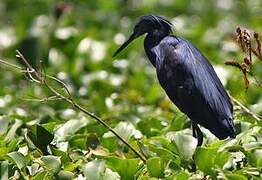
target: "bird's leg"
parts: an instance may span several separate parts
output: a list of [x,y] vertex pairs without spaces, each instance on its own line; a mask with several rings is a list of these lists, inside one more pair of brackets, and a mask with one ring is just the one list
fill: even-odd
[[198,142],[197,146],[201,146],[203,142],[203,134],[200,129],[198,125],[194,122],[192,122],[193,137],[195,137],[198,141]]
[[[197,147],[198,146],[200,147],[202,145],[203,141],[203,134],[200,129],[198,125],[196,125],[198,124],[192,121],[192,125],[193,137],[195,137],[198,141]],[[193,155],[193,159],[192,170],[194,173],[196,170],[196,166],[195,162],[194,158],[195,160],[195,155]]]

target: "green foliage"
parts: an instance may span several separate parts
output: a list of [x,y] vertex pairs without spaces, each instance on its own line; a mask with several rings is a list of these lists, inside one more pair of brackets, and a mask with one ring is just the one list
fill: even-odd
[[[262,82],[261,62],[254,58],[252,73],[257,77],[250,79],[251,83],[248,91],[245,94],[241,72],[231,67],[223,65],[225,61],[243,58],[241,51],[234,43],[233,34],[237,25],[257,31],[262,36],[262,0],[203,1],[183,0],[184,1],[128,0],[110,1],[106,0],[72,1],[62,1],[40,0],[36,1],[20,0],[1,0],[0,5],[0,59],[22,66],[15,58],[15,49],[21,50],[33,66],[39,69],[39,60],[43,61],[46,73],[62,80],[66,83],[76,102],[103,119],[138,151],[147,159],[145,163],[115,136],[110,131],[94,120],[86,116],[61,100],[46,100],[50,95],[47,89],[30,82],[17,71],[13,71],[0,64],[0,173],[0,179],[7,179],[13,177],[19,179],[72,179],[84,177],[88,179],[125,179],[175,179],[179,180],[196,179],[261,179],[262,165],[262,122],[243,112],[238,105],[234,105],[234,121],[238,134],[236,139],[219,140],[203,127],[204,141],[203,147],[196,147],[197,141],[192,136],[191,121],[170,102],[158,82],[153,67],[145,57],[142,37],[132,44],[115,59],[111,58],[113,53],[131,32],[134,24],[139,16],[152,13],[165,16],[174,23],[174,33],[191,40],[213,64],[226,88],[235,98],[257,114],[262,114],[262,102],[261,89],[254,85],[255,81]],[[51,83],[60,93],[65,94],[58,84]],[[196,166],[196,172],[191,171]]]

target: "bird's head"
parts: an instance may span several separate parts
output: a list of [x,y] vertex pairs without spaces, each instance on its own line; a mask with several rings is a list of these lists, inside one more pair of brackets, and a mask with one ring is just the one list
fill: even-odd
[[165,19],[159,16],[153,15],[144,15],[146,16],[141,16],[139,20],[136,24],[134,28],[133,32],[125,43],[121,46],[119,48],[114,54],[113,57],[114,57],[121,51],[130,43],[135,39],[140,36],[146,33],[150,33],[156,30],[160,30],[165,33],[169,35],[172,31],[172,23]]

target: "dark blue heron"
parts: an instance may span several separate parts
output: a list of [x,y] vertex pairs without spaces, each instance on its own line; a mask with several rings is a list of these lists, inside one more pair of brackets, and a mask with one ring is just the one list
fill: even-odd
[[153,15],[147,15],[141,17],[136,25],[132,34],[129,38],[115,53],[113,57],[117,55],[122,50],[132,41],[143,34],[147,33],[144,43],[144,48],[150,61],[156,69],[158,80],[168,96],[177,107],[190,118],[192,122],[193,136],[198,139],[198,146],[201,146],[203,141],[203,135],[198,125],[198,124],[206,128],[221,140],[230,137],[235,138],[235,131],[232,119],[233,107],[230,99],[227,93],[214,70],[212,66],[204,55],[189,41],[181,37],[172,34],[172,24],[167,20],[159,16]]

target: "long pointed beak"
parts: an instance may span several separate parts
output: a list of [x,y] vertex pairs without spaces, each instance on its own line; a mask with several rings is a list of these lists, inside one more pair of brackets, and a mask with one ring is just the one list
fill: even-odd
[[124,49],[124,48],[128,46],[128,44],[129,44],[135,39],[139,36],[138,34],[134,32],[135,33],[131,34],[127,41],[119,47],[113,55],[112,57],[114,57]]

